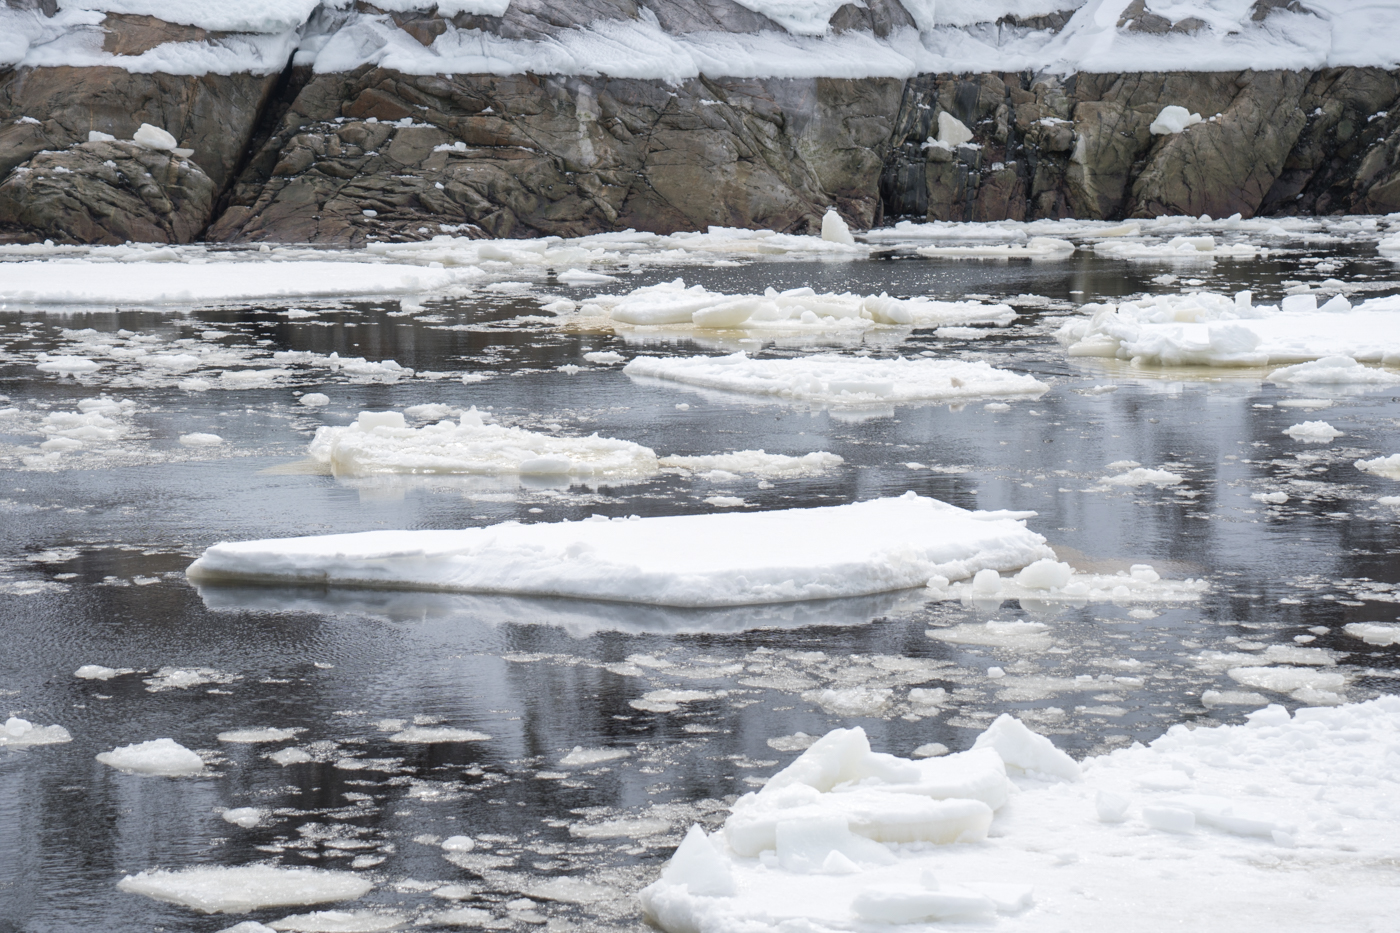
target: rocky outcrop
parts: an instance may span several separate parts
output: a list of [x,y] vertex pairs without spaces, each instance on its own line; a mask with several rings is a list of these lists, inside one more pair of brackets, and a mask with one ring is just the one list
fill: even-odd
[[151,150],[132,142],[110,141],[83,143],[58,152],[43,152],[9,175],[0,186],[0,218],[19,229],[42,233],[62,243],[118,244],[128,241],[187,244],[197,238],[206,226],[214,205],[216,185],[198,166],[169,152]]
[[674,86],[652,81],[524,76],[413,76],[367,67],[355,73],[311,78],[236,183],[210,238],[234,241],[281,239],[356,246],[370,237],[414,237],[439,233],[443,224],[494,236],[577,235],[627,227],[664,232],[728,225],[807,231],[819,229],[821,214],[834,202],[855,223],[868,227],[879,215],[878,180],[893,114],[902,82],[887,79],[776,81],[698,79]]
[[[485,236],[575,235],[626,228],[666,232],[725,225],[808,232],[832,205],[857,229],[900,218],[982,221],[1072,216],[1107,219],[1175,214],[1383,213],[1400,210],[1400,74],[1379,69],[1053,76],[1021,74],[922,75],[909,79],[694,79],[678,82],[600,77],[416,75],[365,65],[348,73],[315,75],[300,67],[278,77],[137,75],[118,69],[38,68],[0,73],[0,239],[289,241],[336,245],[427,237],[446,231]],[[90,129],[127,139],[143,121],[165,128],[196,153],[186,161],[85,140]],[[494,28],[549,32],[549,5],[516,1]],[[1150,125],[1169,103],[1202,115],[1203,121],[1177,134],[1155,135]],[[734,4],[656,6],[672,17],[736,17]],[[956,146],[931,144],[944,113],[970,128],[972,139]],[[434,16],[403,15],[400,28],[432,38]],[[874,29],[894,14],[872,2],[858,28]]]

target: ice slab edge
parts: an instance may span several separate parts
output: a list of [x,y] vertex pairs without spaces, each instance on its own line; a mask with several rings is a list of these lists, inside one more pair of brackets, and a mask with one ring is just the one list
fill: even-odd
[[1036,513],[970,511],[908,491],[903,496],[821,508],[644,518],[594,518],[582,521],[532,524],[508,523],[464,530],[384,531],[215,544],[186,570],[195,584],[287,583],[581,598],[691,608],[766,604],[858,596],[922,586],[934,575],[963,580],[984,568],[1011,571],[1052,553],[1042,536],[1026,528],[1023,521]]

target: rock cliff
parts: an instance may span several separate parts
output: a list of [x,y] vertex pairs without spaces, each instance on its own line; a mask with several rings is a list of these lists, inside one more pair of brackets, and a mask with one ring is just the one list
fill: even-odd
[[[103,49],[97,64],[0,66],[0,240],[84,242],[290,241],[349,246],[375,239],[417,239],[448,231],[485,236],[577,235],[627,228],[666,232],[721,225],[813,232],[832,205],[857,229],[901,218],[987,221],[1072,216],[1107,219],[1179,214],[1383,213],[1400,210],[1400,71],[1377,67],[1118,73],[1033,71],[818,77],[735,77],[703,72],[677,78],[531,73],[435,73],[410,55],[362,52],[401,43],[439,55],[468,41],[512,55],[577,41],[582,21],[597,35],[628,27],[697,41],[781,36],[786,42],[889,41],[918,34],[912,5],[880,0],[835,9],[824,40],[788,34],[805,26],[768,18],[762,0],[595,0],[495,2],[501,15],[386,10],[302,1],[311,14],[293,29],[235,22],[178,23],[127,13],[90,13],[64,27]],[[1187,40],[1205,24],[1166,21],[1136,0],[1115,23],[1119,32]],[[1027,21],[1002,19],[998,29],[1033,36],[1072,28],[1074,1],[1065,10]],[[218,73],[203,63],[180,75],[181,63],[249,48],[262,65]],[[1182,132],[1154,132],[1154,121],[1169,104],[1202,116]],[[129,142],[143,123],[167,130],[180,148],[172,153]],[[34,0],[5,0],[41,27],[69,14]],[[1296,4],[1255,4],[1258,16],[1303,17]],[[488,0],[470,0],[457,7],[485,10]]]

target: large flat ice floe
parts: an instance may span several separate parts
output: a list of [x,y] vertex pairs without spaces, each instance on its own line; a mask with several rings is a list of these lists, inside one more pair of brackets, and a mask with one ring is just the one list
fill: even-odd
[[1024,519],[1035,513],[973,512],[909,492],[902,496],[822,508],[666,517],[592,520],[524,525],[512,522],[481,528],[450,531],[388,531],[217,544],[207,549],[186,573],[197,584],[282,583],[399,588],[578,598],[681,607],[756,605],[865,595],[927,585],[931,578],[964,579],[985,568],[1008,572],[1052,554],[1043,537],[1025,528]]
[[631,442],[593,436],[581,438],[559,437],[488,423],[473,407],[456,422],[445,420],[419,428],[408,427],[400,412],[362,412],[352,425],[319,427],[310,448],[311,457],[335,475],[354,476],[382,473],[517,475],[564,475],[601,480],[640,478],[659,471],[656,454],[649,448]]
[[1082,309],[1087,316],[1066,321],[1056,336],[1071,356],[1116,358],[1155,365],[1265,366],[1339,358],[1338,364],[1323,367],[1316,373],[1281,373],[1277,381],[1362,382],[1400,382],[1400,374],[1386,373],[1346,364],[1347,360],[1400,366],[1400,297],[1370,299],[1354,307],[1339,294],[1319,306],[1315,295],[1301,295],[1285,298],[1280,306],[1255,306],[1248,291],[1231,298],[1209,292],[1181,295],[1161,295],[1115,304],[1088,304]]
[[418,295],[441,292],[482,279],[484,274],[472,267],[450,269],[379,261],[272,261],[252,259],[196,262],[164,261],[157,258],[153,261],[96,261],[75,258],[0,263],[0,303],[93,306],[208,303],[273,298],[326,298],[378,295]]
[[872,752],[863,731],[838,729],[819,741],[762,788],[737,800],[722,830],[710,836],[693,827],[656,883],[640,892],[644,911],[667,933],[757,933],[777,931],[993,929],[1010,933],[1070,929],[1083,933],[1176,928],[1235,933],[1297,933],[1324,929],[1381,931],[1400,908],[1400,894],[1387,867],[1400,823],[1395,807],[1395,748],[1400,736],[1400,698],[1389,696],[1357,705],[1289,712],[1275,705],[1251,714],[1246,725],[1207,728],[1176,725],[1149,746],[1136,745],[1079,764],[1005,714],[966,752],[925,761]]
[[1050,387],[1031,376],[998,369],[984,362],[925,358],[910,359],[902,358],[883,359],[824,354],[793,358],[752,359],[743,351],[723,357],[637,357],[624,368],[627,375],[669,381],[728,393],[853,408],[979,397],[1038,396]]
[[359,898],[373,889],[373,884],[362,876],[342,871],[327,871],[308,868],[284,868],[266,865],[251,865],[239,867],[199,867],[180,870],[153,870],[123,877],[116,885],[120,890],[187,907],[206,913],[243,913],[260,908],[302,906]]
[[[978,323],[1005,326],[1017,317],[1011,306],[970,301],[943,301],[922,297],[902,299],[881,295],[819,293],[807,287],[781,291],[769,288],[762,294],[728,294],[710,291],[698,285],[688,287],[681,279],[636,289],[624,295],[601,295],[587,300],[577,307],[577,322],[586,325],[593,318],[624,332],[635,329],[675,331],[736,330],[785,333],[857,332],[880,326],[926,327]],[[564,320],[574,323],[572,314]]]

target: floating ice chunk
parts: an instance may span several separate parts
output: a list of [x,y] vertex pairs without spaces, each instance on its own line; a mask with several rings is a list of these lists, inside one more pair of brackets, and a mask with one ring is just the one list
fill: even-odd
[[379,933],[404,927],[410,919],[404,914],[388,911],[363,909],[348,911],[319,911],[288,916],[271,924],[273,930],[291,933]]
[[7,719],[0,731],[0,747],[16,748],[52,744],[59,744],[71,741],[71,734],[63,727],[58,725],[36,726],[28,720],[12,716]]
[[659,466],[684,469],[699,473],[717,470],[735,474],[750,474],[766,476],[798,476],[819,474],[844,463],[844,459],[838,455],[826,452],[818,451],[799,456],[769,454],[762,450],[747,450],[726,454],[691,456],[666,456],[659,460]]
[[558,280],[563,284],[575,287],[597,284],[601,284],[617,280],[616,276],[587,270],[570,269],[557,275]]
[[1102,478],[1100,482],[1105,484],[1129,486],[1154,485],[1160,487],[1178,484],[1184,481],[1184,477],[1171,471],[1138,467],[1121,474]]
[[1285,493],[1281,491],[1273,491],[1275,492],[1251,494],[1251,499],[1269,504],[1280,505],[1289,501],[1289,496]]
[[133,141],[144,148],[159,151],[168,151],[174,149],[179,143],[174,136],[165,130],[143,122],[133,137]]
[[703,500],[706,504],[712,505],[718,508],[736,508],[746,506],[745,500],[741,497],[716,495],[707,497]]
[[1070,564],[1046,558],[1036,561],[1021,570],[1014,579],[1018,585],[1031,589],[1049,590],[1064,587],[1069,581],[1074,572],[1073,568]]
[[1187,127],[1202,123],[1202,116],[1198,113],[1192,113],[1183,107],[1175,105],[1168,105],[1161,110],[1156,118],[1149,127],[1150,133],[1154,135],[1173,135],[1183,132]]
[[802,698],[818,705],[831,714],[846,717],[875,717],[885,710],[893,700],[893,691],[887,688],[872,688],[850,687],[848,688],[829,688],[803,693]]
[[1243,686],[1283,693],[1287,693],[1304,688],[1316,690],[1337,691],[1346,686],[1348,676],[1339,672],[1324,671],[1303,667],[1244,666],[1229,669],[1227,673],[1230,678]]
[[225,821],[243,828],[254,828],[267,817],[268,811],[264,809],[254,807],[226,808],[221,815]]
[[1266,705],[1269,701],[1261,694],[1250,691],[1224,691],[1209,689],[1201,694],[1202,705],[1209,709],[1231,706],[1241,706],[1260,707]]
[[115,885],[121,890],[208,913],[242,913],[275,906],[302,906],[363,897],[375,887],[363,877],[344,871],[324,871],[316,869],[285,869],[258,864],[244,867],[146,871],[123,878]]
[[300,404],[307,407],[321,407],[329,404],[330,400],[328,396],[322,393],[307,393],[300,397]]
[[444,851],[455,852],[469,852],[475,850],[475,842],[470,837],[463,835],[454,835],[444,840],[440,845]]
[[823,217],[821,232],[822,240],[854,246],[856,242],[849,228],[845,222],[834,208],[828,208]]
[[392,531],[221,544],[211,547],[187,572],[199,584],[234,581],[364,585],[576,597],[677,606],[736,606],[855,596],[925,585],[933,575],[962,580],[983,569],[1015,570],[1049,554],[1042,537],[1026,529],[1016,516],[971,512],[911,492],[904,496],[822,508],[525,525],[513,523],[456,531]]
[[1033,732],[1018,719],[1003,712],[975,742],[973,748],[994,748],[1008,765],[1024,772],[1075,781],[1079,780],[1081,773],[1080,765],[1062,751],[1056,748],[1049,739]]
[[1357,461],[1353,463],[1358,469],[1393,479],[1400,479],[1400,453],[1389,456]]
[[51,356],[47,354],[39,354],[40,362],[35,366],[39,371],[63,374],[83,374],[97,371],[104,365],[85,357],[70,355]]
[[285,741],[293,738],[306,729],[302,728],[259,727],[233,730],[222,732],[217,735],[219,741],[227,743],[239,743],[243,744],[266,743]]
[[947,628],[927,630],[927,634],[930,638],[955,644],[964,644],[1035,650],[1043,650],[1050,647],[1051,641],[1048,635],[1049,626],[1043,623],[1028,621],[992,621],[984,623],[964,623]]
[[124,772],[169,777],[194,775],[204,773],[204,764],[199,755],[169,738],[162,738],[118,747],[111,751],[98,754],[96,760]]
[[172,689],[186,689],[211,683],[218,684],[228,684],[238,679],[238,675],[207,668],[184,669],[166,666],[159,669],[151,676],[143,680],[148,692],[160,692]]
[[1268,373],[1268,380],[1277,384],[1355,385],[1389,385],[1400,382],[1400,375],[1386,370],[1369,367],[1348,356],[1329,356],[1313,361],[1280,368]]
[[973,133],[964,123],[946,111],[940,111],[938,119],[938,130],[937,143],[946,148],[954,148],[972,141]]
[[419,428],[408,428],[400,412],[362,412],[354,425],[319,427],[310,447],[310,456],[340,477],[395,473],[416,474],[561,475],[603,479],[640,478],[656,473],[659,468],[654,451],[637,444],[593,435],[583,438],[558,437],[514,427],[487,424],[474,407],[462,415],[459,422],[442,421]]
[[664,713],[675,712],[684,704],[715,698],[715,694],[707,691],[663,689],[649,692],[639,699],[630,701],[629,705],[636,709],[648,712]]
[[950,751],[946,746],[941,743],[927,743],[914,749],[912,756],[916,759],[929,758],[946,756]]
[[225,443],[224,439],[218,435],[210,433],[201,433],[198,432],[182,435],[178,439],[181,445],[193,447],[203,447],[218,446]]
[[290,747],[265,756],[269,759],[283,766],[308,762],[314,760],[312,755],[302,748]]
[[404,744],[432,744],[486,741],[490,740],[491,736],[476,731],[447,727],[411,726],[389,736],[389,741]]
[[615,351],[592,351],[584,354],[583,357],[586,361],[600,365],[610,365],[624,362],[625,358],[622,354]]
[[1308,443],[1328,443],[1337,437],[1343,436],[1343,432],[1339,431],[1325,421],[1308,421],[1290,426],[1283,433],[1296,440]]
[[917,254],[928,257],[983,259],[1009,259],[1018,258],[1033,259],[1064,258],[1078,249],[1072,241],[1050,237],[1033,237],[1023,244],[986,244],[962,246],[929,246],[916,249]]
[[1388,623],[1348,623],[1342,628],[1348,636],[1362,640],[1367,644],[1379,646],[1388,646],[1400,644],[1400,624]]
[[135,672],[130,669],[117,669],[94,664],[80,666],[74,673],[74,676],[80,679],[110,680],[114,677]]
[[585,748],[581,746],[575,746],[572,751],[559,760],[560,765],[567,767],[584,767],[622,759],[629,757],[631,752],[625,749],[609,748]]

